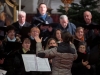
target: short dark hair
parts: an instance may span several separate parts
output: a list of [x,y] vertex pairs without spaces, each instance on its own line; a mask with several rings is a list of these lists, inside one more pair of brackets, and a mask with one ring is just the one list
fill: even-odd
[[22,44],[23,44],[25,40],[26,42],[26,40],[31,43],[31,40],[27,37],[26,37],[22,39]]
[[79,42],[78,47],[79,49],[80,45],[84,45],[86,48],[87,45],[85,41],[81,42]]
[[61,36],[63,40],[64,43],[68,43],[73,42],[74,38],[73,35],[71,35],[68,31],[64,31]]
[[38,5],[38,9],[42,4],[46,5],[46,7],[48,6],[44,3],[41,3]]
[[8,31],[13,30],[15,31],[15,27],[13,25],[9,25],[8,27],[7,25],[6,32],[10,32]]

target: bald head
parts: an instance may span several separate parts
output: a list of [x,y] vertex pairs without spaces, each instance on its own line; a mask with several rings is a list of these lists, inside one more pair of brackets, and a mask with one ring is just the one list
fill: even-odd
[[90,11],[85,11],[83,15],[84,17],[85,22],[88,24],[90,24],[91,23],[92,15]]

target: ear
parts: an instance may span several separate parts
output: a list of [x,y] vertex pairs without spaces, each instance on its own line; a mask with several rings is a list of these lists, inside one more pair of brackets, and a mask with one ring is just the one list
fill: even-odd
[[91,14],[91,18],[92,20],[92,16]]

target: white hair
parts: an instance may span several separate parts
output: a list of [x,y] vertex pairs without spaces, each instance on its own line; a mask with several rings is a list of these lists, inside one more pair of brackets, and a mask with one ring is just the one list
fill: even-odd
[[26,12],[22,11],[20,11],[19,10],[18,15],[22,15],[26,16]]
[[60,19],[66,19],[64,18],[68,19],[67,15],[62,15],[61,14]]

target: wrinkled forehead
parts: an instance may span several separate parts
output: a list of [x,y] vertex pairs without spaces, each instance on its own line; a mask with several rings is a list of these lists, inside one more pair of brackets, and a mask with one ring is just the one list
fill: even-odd
[[90,12],[86,11],[85,13],[84,11],[84,16],[92,16],[92,14]]

